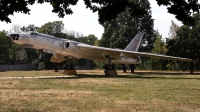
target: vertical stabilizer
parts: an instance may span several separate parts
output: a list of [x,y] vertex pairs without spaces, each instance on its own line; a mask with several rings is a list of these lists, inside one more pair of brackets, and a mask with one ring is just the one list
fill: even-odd
[[128,45],[124,50],[133,51],[138,51],[140,45],[143,35],[143,33],[142,32],[138,32],[137,34]]

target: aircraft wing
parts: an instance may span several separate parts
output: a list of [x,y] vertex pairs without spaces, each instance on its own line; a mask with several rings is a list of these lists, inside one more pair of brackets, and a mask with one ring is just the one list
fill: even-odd
[[66,59],[63,55],[59,54],[54,54],[51,58],[50,60],[51,62],[60,63],[66,60]]
[[176,60],[183,61],[192,62],[194,61],[188,58],[185,58],[170,56],[158,54],[149,53],[141,52],[130,51],[117,49],[114,49],[102,47],[94,46],[83,44],[77,44],[78,49],[88,52],[99,53],[99,54],[108,55],[112,56],[114,59],[118,59],[122,57],[129,58],[135,58],[137,56],[145,57],[149,57],[160,58],[168,60]]

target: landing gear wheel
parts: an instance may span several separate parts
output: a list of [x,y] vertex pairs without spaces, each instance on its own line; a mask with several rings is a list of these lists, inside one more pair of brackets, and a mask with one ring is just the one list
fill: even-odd
[[71,70],[75,70],[75,65],[71,65]]
[[112,65],[108,65],[108,70],[112,70]]
[[112,64],[105,64],[104,69],[107,70],[116,70],[116,68],[115,64],[110,65]]
[[112,70],[116,70],[116,65],[114,63],[112,66]]
[[71,66],[69,65],[67,65],[67,70],[71,70]]
[[75,70],[75,65],[66,65],[65,68],[67,70]]
[[104,67],[105,70],[111,70],[112,68],[109,64],[105,64]]

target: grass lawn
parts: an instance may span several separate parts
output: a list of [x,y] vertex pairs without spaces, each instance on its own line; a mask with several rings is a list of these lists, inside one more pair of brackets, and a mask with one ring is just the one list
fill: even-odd
[[[189,111],[196,112],[200,112],[200,74],[196,73],[192,75],[190,74],[179,72],[155,72],[139,71],[133,74],[129,73],[123,73],[120,71],[118,71],[118,77],[105,77],[103,70],[77,71],[79,75],[75,77],[40,78],[22,78],[18,79],[17,77],[28,77],[47,76],[64,76],[63,71],[57,72],[51,71],[18,71],[0,72],[0,112],[9,111],[16,112],[20,111],[37,112],[49,111],[47,112],[84,111],[118,112],[125,111],[123,112],[138,111],[158,112],[165,111],[187,112]],[[5,77],[16,77],[11,79]]]

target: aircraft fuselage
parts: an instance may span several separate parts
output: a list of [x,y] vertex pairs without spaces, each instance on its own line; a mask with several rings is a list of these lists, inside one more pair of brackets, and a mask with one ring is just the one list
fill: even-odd
[[[59,38],[52,36],[40,33],[34,32],[27,32],[23,33],[20,33],[15,35],[11,34],[9,37],[13,40],[12,41],[26,48],[43,49],[43,51],[48,53],[55,54],[60,54],[67,57],[74,58],[79,58],[77,59],[83,58],[92,60],[96,60],[106,62],[108,62],[108,59],[104,53],[98,53],[87,51],[80,50],[77,46],[79,44],[90,46],[90,45],[66,39]],[[121,57],[119,54],[119,56],[116,60],[114,56],[111,63],[120,64],[141,64],[142,62],[140,58],[128,58],[121,55]],[[111,55],[110,55],[111,57],[113,56]]]

